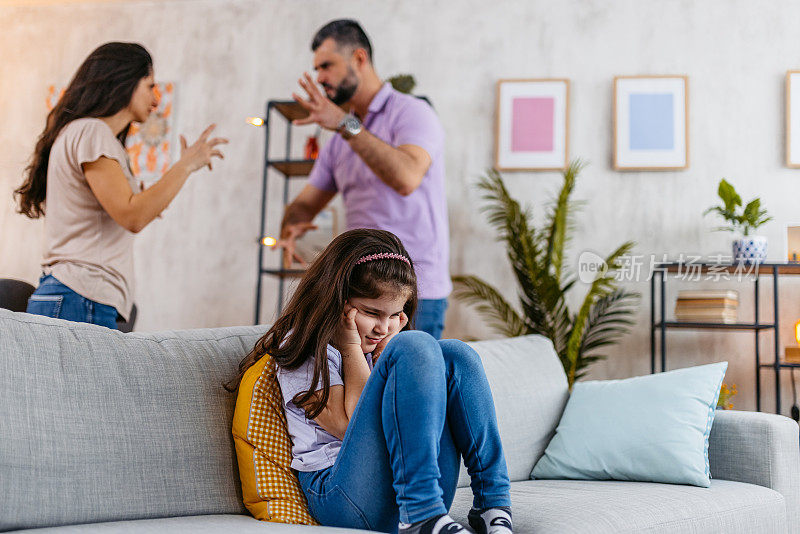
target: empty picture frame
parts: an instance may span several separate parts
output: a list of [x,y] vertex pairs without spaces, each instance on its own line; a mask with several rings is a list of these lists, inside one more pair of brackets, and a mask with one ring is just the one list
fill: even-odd
[[786,166],[793,168],[800,168],[800,71],[787,71],[786,76]]
[[677,170],[689,168],[688,137],[688,76],[619,76],[614,78],[614,170]]
[[505,79],[497,81],[496,100],[495,144],[495,169],[503,171],[535,171],[564,170],[568,164],[569,79]]

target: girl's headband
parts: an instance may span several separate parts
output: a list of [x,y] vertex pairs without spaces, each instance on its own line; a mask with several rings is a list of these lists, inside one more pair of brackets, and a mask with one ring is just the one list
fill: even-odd
[[395,253],[378,253],[361,257],[355,264],[358,265],[370,261],[381,259],[394,259],[399,260],[404,262],[410,266],[411,264],[408,258],[403,255]]

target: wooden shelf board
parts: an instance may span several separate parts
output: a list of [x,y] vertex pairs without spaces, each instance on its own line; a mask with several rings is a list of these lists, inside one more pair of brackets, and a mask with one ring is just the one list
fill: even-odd
[[289,121],[305,118],[308,116],[308,112],[295,101],[281,101],[273,104],[274,108]]
[[316,160],[285,160],[283,161],[270,161],[269,165],[283,174],[288,177],[292,177],[307,176],[311,171]]

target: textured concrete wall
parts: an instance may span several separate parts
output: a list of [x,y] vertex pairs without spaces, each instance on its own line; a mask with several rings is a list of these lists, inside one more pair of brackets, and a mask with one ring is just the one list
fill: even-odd
[[[43,225],[14,214],[11,196],[45,119],[44,94],[49,83],[65,83],[91,48],[109,40],[141,41],[154,55],[157,79],[178,82],[178,129],[193,138],[211,121],[231,140],[223,163],[193,176],[165,214],[138,236],[136,247],[140,330],[247,324],[253,315],[263,131],[245,125],[244,117],[261,113],[266,99],[288,97],[301,71],[310,67],[309,37],[326,20],[343,16],[358,17],[372,37],[378,73],[414,72],[420,93],[431,96],[448,133],[447,159],[452,273],[475,273],[497,284],[510,298],[516,292],[504,254],[479,210],[481,203],[473,183],[492,162],[495,81],[499,78],[564,77],[572,79],[570,153],[591,162],[578,183],[575,198],[588,201],[578,217],[571,259],[585,249],[606,253],[626,239],[636,240],[638,254],[728,252],[730,235],[712,232],[715,222],[700,215],[715,199],[716,183],[725,175],[747,199],[758,195],[776,219],[761,232],[770,238],[771,257],[782,258],[783,223],[797,220],[798,171],[784,168],[784,76],[787,69],[800,68],[800,43],[796,30],[800,5],[787,1],[712,0],[701,2],[547,0],[430,2],[421,0],[312,2],[285,0],[187,1],[0,6],[0,276],[37,280]],[[612,172],[611,100],[614,75],[681,74],[689,75],[691,168],[682,172]],[[753,337],[751,333],[670,332],[670,367],[727,359],[732,361],[727,380],[739,384],[738,407],[753,408]],[[643,281],[629,285],[644,294],[638,328],[591,375],[599,378],[631,376],[649,371],[649,285]],[[507,184],[516,197],[534,206],[538,218],[561,182],[556,173],[508,173]],[[476,339],[493,335],[473,310],[452,302],[446,334]],[[791,342],[791,326],[800,313],[797,281],[782,280],[781,345]],[[727,283],[742,291],[742,317],[752,308],[751,284]],[[276,284],[267,280],[264,318],[272,318]],[[762,334],[762,355],[773,350],[772,334]],[[761,303],[770,310],[769,279],[765,279]],[[772,374],[765,374],[765,402],[771,400]],[[272,202],[270,226],[275,232],[278,205]],[[277,184],[269,190],[274,200],[283,192]]]

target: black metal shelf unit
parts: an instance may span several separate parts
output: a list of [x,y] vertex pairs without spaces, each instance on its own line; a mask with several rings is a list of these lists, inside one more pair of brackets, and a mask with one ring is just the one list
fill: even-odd
[[[779,332],[779,275],[800,275],[800,262],[765,262],[753,267],[747,267],[747,276],[753,277],[754,305],[754,319],[752,323],[706,323],[666,321],[666,279],[669,273],[678,273],[690,270],[700,274],[711,272],[718,274],[723,271],[730,274],[741,273],[742,267],[736,264],[720,266],[720,264],[668,262],[655,265],[651,279],[651,373],[656,373],[657,347],[657,331],[660,335],[660,371],[666,370],[666,333],[668,329],[712,329],[753,331],[755,338],[755,359],[756,409],[761,412],[761,369],[771,368],[775,374],[775,387],[776,413],[781,413],[780,370],[800,367],[800,364],[781,362]],[[773,322],[761,322],[759,296],[759,284],[760,276],[773,276],[772,290]],[[759,333],[772,329],[774,340],[774,357],[772,362],[762,364],[759,343]],[[655,317],[658,308],[659,318]]]
[[[265,266],[265,260],[263,238],[267,235],[266,230],[268,198],[268,182],[271,171],[278,173],[283,178],[283,206],[287,206],[289,191],[289,180],[306,177],[310,173],[315,160],[301,160],[291,159],[292,133],[292,121],[306,117],[307,113],[296,101],[276,100],[269,100],[266,105],[266,111],[263,125],[265,133],[264,150],[264,162],[262,178],[260,223],[258,235],[258,267],[254,324],[260,324],[260,315],[263,285],[263,276],[278,276],[278,295],[277,308],[279,313],[283,306],[285,283],[285,278],[295,278],[301,276],[304,271],[300,269],[273,268]],[[272,120],[273,111],[285,120],[286,125],[285,136],[285,153],[283,157],[274,159],[270,158],[270,138],[271,128],[274,124]]]

